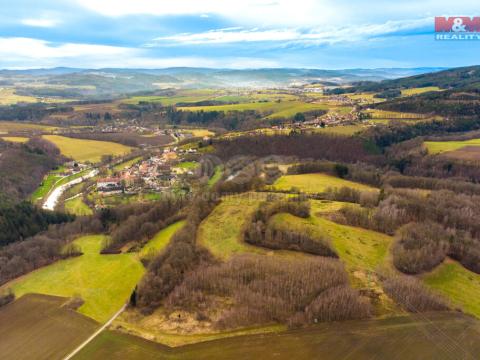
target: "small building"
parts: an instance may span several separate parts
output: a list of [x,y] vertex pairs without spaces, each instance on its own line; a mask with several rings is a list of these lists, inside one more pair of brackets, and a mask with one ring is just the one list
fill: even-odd
[[105,192],[118,191],[123,190],[123,187],[121,179],[117,177],[110,177],[106,178],[102,178],[98,179],[97,184],[97,190],[100,192]]

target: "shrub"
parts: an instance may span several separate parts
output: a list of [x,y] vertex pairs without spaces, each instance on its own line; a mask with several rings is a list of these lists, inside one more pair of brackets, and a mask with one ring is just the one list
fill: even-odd
[[404,276],[400,276],[387,279],[383,282],[383,288],[388,295],[409,312],[417,313],[433,311],[442,311],[449,310],[449,306],[445,303],[443,299],[424,287],[419,280],[412,277]]
[[[287,322],[299,313],[320,314],[321,321],[362,317],[369,313],[364,307],[358,305],[359,300],[355,293],[341,288],[348,285],[348,277],[341,263],[335,260],[323,258],[297,260],[251,255],[241,255],[232,258],[229,262],[202,267],[188,274],[182,284],[176,287],[165,303],[168,309],[173,310],[178,308],[201,312],[208,308],[217,307],[217,297],[232,299],[232,306],[223,307],[220,318],[214,324],[220,328],[232,328],[270,322]],[[333,311],[329,316],[325,311]],[[310,319],[309,315],[304,319]],[[339,303],[334,305],[335,300]]]

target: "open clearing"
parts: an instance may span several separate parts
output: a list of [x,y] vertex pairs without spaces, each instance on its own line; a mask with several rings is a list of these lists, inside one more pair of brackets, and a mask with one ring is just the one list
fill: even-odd
[[33,294],[28,294],[12,303],[0,308],[0,359],[5,360],[44,360],[61,359],[80,344],[98,328],[99,324],[85,316],[61,306],[69,299],[64,298]]
[[45,125],[28,123],[8,121],[0,121],[0,133],[4,133],[25,132],[34,132],[32,131],[41,132],[50,132],[58,128],[53,127]]
[[472,140],[458,141],[427,141],[423,143],[427,147],[429,154],[437,154],[459,150],[465,147],[480,147],[480,139],[470,139]]
[[480,342],[476,341],[480,335],[480,323],[476,320],[457,313],[438,313],[419,316],[405,316],[378,320],[354,321],[320,324],[304,329],[259,335],[248,335],[216,340],[178,347],[173,349],[147,340],[113,331],[104,332],[77,355],[74,360],[118,359],[127,360],[154,359],[226,359],[233,360],[240,359],[273,358],[281,360],[294,359],[359,359],[390,359],[394,360],[415,359],[434,359],[438,360],[465,359],[473,360],[480,356]]
[[346,125],[342,126],[331,126],[323,128],[318,128],[313,131],[314,132],[326,133],[338,135],[351,136],[359,132],[363,131],[367,129],[367,127],[363,125]]
[[143,247],[139,254],[140,258],[152,258],[161,252],[168,244],[173,235],[180,229],[185,225],[185,221],[179,221],[168,226],[160,231]]
[[328,110],[341,113],[348,113],[351,109],[350,107],[340,106],[334,106],[322,103],[307,103],[295,100],[293,101],[269,102],[258,102],[223,105],[205,106],[183,107],[178,108],[185,111],[222,111],[226,112],[231,111],[239,111],[254,110],[266,115],[266,118],[278,118],[283,117],[287,118],[292,117],[299,112],[305,112],[317,110]]
[[376,191],[378,190],[370,186],[346,180],[322,173],[314,173],[312,174],[288,175],[280,177],[273,185],[273,189],[281,191],[288,191],[295,188],[302,192],[309,193],[319,193],[324,191],[328,188],[335,188],[348,187],[360,190],[365,190]]
[[70,214],[75,214],[73,215],[82,216],[91,215],[94,213],[93,212],[83,200],[81,196],[78,196],[74,198],[67,201],[65,201],[65,211]]
[[101,141],[78,139],[71,138],[55,135],[44,135],[43,137],[57,146],[60,150],[62,154],[79,162],[90,162],[95,163],[101,161],[102,156],[107,155],[119,156],[128,154],[133,148],[123,145],[117,143]]
[[74,241],[81,248],[83,255],[73,258],[59,261],[51,265],[39,269],[5,285],[5,288],[12,288],[17,297],[30,293],[36,293],[67,297],[80,296],[85,302],[77,311],[103,323],[119,310],[128,299],[135,286],[144,272],[144,268],[133,253],[113,255],[100,255],[100,250],[106,237],[99,235],[85,236]]
[[11,88],[0,88],[0,105],[11,105],[19,103],[33,103],[37,102],[37,98],[29,96],[18,95],[15,93],[15,89]]
[[30,140],[29,139],[28,137],[17,137],[14,136],[10,137],[2,137],[3,140],[6,141],[18,143],[25,143]]
[[261,201],[260,196],[254,196],[250,197],[251,193],[246,195],[230,196],[225,198],[201,224],[198,231],[197,237],[199,244],[204,246],[216,257],[220,259],[226,260],[235,254],[248,252],[265,254],[266,250],[244,243],[242,231],[243,227],[248,221],[258,207]]
[[411,113],[401,112],[387,111],[383,110],[373,109],[374,110],[369,110],[365,112],[370,115],[372,119],[424,119],[428,117],[427,115],[421,114]]
[[401,95],[404,96],[411,96],[421,94],[427,92],[438,91],[442,91],[439,87],[435,86],[429,86],[427,87],[414,88],[406,89],[401,90]]
[[436,290],[447,297],[454,305],[459,307],[465,312],[480,318],[480,275],[470,271],[457,262],[451,260],[447,260],[431,272],[423,276],[424,282],[430,287]]

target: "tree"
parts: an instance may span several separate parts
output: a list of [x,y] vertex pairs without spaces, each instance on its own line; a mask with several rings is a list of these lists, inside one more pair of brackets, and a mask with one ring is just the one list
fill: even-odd
[[305,115],[303,113],[299,112],[295,114],[294,119],[295,122],[303,122],[307,119],[305,119]]

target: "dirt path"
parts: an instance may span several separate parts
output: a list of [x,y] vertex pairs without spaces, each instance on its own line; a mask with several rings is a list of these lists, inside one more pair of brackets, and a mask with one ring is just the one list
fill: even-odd
[[100,328],[85,341],[81,344],[62,360],[70,360],[96,337],[112,323],[125,309],[127,305],[125,305],[127,304],[123,305],[121,309],[116,313]]

